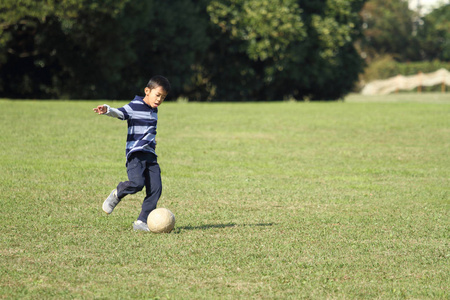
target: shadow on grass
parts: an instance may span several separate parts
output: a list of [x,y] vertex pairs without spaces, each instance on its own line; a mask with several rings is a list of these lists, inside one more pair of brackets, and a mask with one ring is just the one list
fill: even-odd
[[271,222],[273,223],[266,223],[246,224],[238,224],[234,223],[220,224],[207,224],[196,226],[184,226],[176,227],[175,226],[174,233],[178,233],[183,230],[200,230],[217,229],[237,227],[252,227],[267,226],[271,226],[275,224],[275,223]]

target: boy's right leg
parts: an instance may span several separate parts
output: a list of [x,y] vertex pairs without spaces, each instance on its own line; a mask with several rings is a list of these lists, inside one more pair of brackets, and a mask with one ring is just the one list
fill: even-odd
[[115,190],[113,190],[109,196],[104,202],[102,208],[107,214],[111,214],[117,204],[127,195],[136,193],[142,190],[145,185],[144,173],[145,169],[145,161],[141,161],[138,155],[131,154],[129,159],[127,162],[127,172],[129,180],[124,182],[120,182]]
[[145,184],[145,178],[144,173],[146,169],[146,162],[141,158],[141,153],[132,153],[129,158],[127,162],[127,169],[128,181],[120,182],[117,187],[117,195],[120,200],[127,195],[136,193],[140,191],[144,188]]

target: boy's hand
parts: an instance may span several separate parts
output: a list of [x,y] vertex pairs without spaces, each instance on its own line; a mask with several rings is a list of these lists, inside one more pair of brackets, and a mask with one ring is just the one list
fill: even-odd
[[103,105],[100,105],[93,109],[94,111],[95,112],[99,114],[99,115],[104,114],[107,112],[107,107]]

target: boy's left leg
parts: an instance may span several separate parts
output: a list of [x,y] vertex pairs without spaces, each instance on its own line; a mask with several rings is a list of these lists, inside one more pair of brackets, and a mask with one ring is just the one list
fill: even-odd
[[141,212],[138,218],[141,221],[147,223],[147,219],[150,212],[156,208],[159,199],[161,195],[162,191],[161,173],[159,165],[157,162],[148,163],[147,170],[145,173],[145,178],[146,196],[143,202]]

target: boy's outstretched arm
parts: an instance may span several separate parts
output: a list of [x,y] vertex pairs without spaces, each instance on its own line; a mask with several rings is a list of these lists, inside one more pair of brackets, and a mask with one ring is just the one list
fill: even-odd
[[112,117],[118,118],[122,120],[124,120],[128,118],[128,115],[124,115],[124,114],[121,110],[114,108],[113,108],[106,104],[102,104],[104,105],[100,105],[93,109],[95,113],[101,115],[103,114]]

